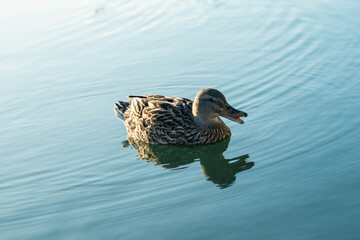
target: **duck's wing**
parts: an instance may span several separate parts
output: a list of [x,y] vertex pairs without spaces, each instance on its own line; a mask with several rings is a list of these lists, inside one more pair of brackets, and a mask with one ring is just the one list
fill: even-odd
[[[117,117],[123,121],[125,121],[125,119],[130,117],[135,116],[141,115],[142,111],[142,106],[146,105],[148,101],[148,96],[158,98],[164,97],[160,95],[146,95],[142,96],[130,95],[128,98],[129,102],[123,101],[119,101],[114,104],[114,112]],[[135,98],[133,109],[130,111],[131,103]]]
[[192,129],[194,125],[192,111],[192,107],[193,101],[185,98],[166,97],[159,95],[144,95],[142,96],[129,96],[130,106],[124,115],[125,119],[125,123],[129,136],[148,143],[161,144],[186,144],[187,135]]
[[145,118],[153,117],[156,115],[161,115],[171,117],[181,117],[192,116],[192,107],[193,101],[186,98],[168,97],[160,95],[148,95],[136,96],[132,95],[128,96],[129,104],[128,110],[129,109],[128,113],[130,117],[141,117]]

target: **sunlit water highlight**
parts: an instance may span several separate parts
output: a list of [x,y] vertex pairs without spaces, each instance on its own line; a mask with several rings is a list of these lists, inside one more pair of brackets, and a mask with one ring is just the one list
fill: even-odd
[[[355,1],[200,1],[64,1],[56,3],[45,1],[34,2],[22,1],[2,3],[0,10],[0,165],[0,239],[280,239],[358,239],[360,215],[359,197],[360,121],[359,113],[360,91],[360,31],[359,2]],[[230,141],[216,146],[184,149],[136,145],[125,147],[126,133],[124,126],[113,114],[113,102],[124,99],[131,94],[157,94],[193,98],[198,91],[208,87],[217,88],[223,92],[231,105],[250,113],[243,126],[226,120],[233,133]]]

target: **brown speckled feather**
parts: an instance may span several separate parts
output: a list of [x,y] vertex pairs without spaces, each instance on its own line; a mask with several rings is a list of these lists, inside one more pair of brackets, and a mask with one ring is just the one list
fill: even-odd
[[115,114],[124,121],[127,131],[129,137],[151,144],[174,145],[197,145],[214,143],[223,140],[231,135],[230,129],[219,119],[219,123],[215,126],[201,126],[195,123],[192,111],[193,101],[185,98],[169,97],[158,95],[145,95],[141,96],[128,96],[129,103],[120,101],[115,104]]

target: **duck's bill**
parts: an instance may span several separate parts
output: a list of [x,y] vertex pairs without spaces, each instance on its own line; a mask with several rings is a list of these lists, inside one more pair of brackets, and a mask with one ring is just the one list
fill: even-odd
[[238,110],[234,108],[229,105],[220,113],[220,116],[224,117],[230,120],[238,123],[242,124],[245,122],[240,118],[243,117],[247,117],[248,114],[245,112]]

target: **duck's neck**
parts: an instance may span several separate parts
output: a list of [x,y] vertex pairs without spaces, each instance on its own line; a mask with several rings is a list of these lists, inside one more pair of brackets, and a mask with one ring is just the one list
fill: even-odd
[[201,127],[207,127],[216,125],[220,123],[221,122],[219,118],[216,116],[209,116],[206,112],[199,110],[196,105],[195,107],[193,107],[192,111],[194,118],[195,123]]
[[192,107],[192,113],[194,117],[195,123],[201,127],[215,127],[220,124],[222,123],[222,122],[215,113],[213,114],[209,113],[204,106],[200,106],[201,104],[198,99],[195,99],[195,100]]
[[224,124],[218,117],[212,118],[208,118],[201,116],[194,115],[194,120],[197,125],[203,128],[216,128],[222,126]]
[[231,135],[230,129],[226,126],[224,122],[215,114],[210,114],[198,105],[198,101],[195,100],[193,104],[192,112],[194,117],[194,121],[197,126],[201,129],[202,134],[203,134],[208,137],[205,138],[207,139],[206,143],[212,143],[223,140]]

